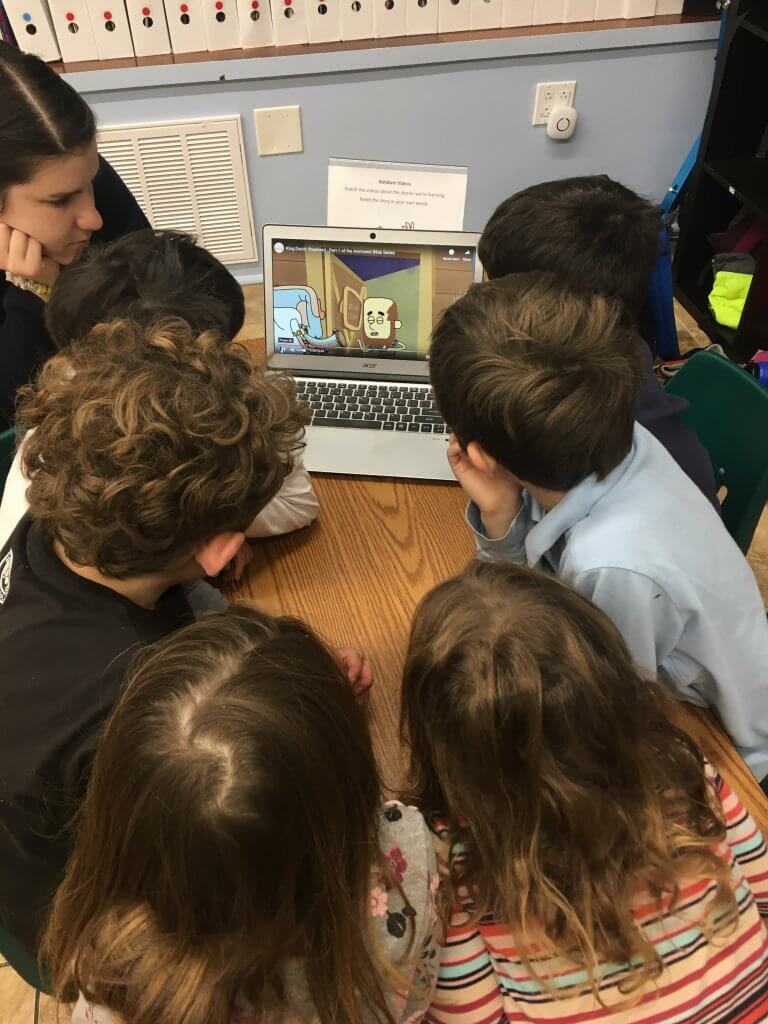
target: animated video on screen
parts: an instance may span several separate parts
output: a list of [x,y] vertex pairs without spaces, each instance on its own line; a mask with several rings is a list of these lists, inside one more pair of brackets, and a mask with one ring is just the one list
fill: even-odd
[[345,356],[375,355],[379,357],[421,359],[427,358],[432,329],[443,310],[463,295],[473,280],[473,251],[411,247],[400,249],[292,241],[274,243],[272,252],[275,349],[280,353]]

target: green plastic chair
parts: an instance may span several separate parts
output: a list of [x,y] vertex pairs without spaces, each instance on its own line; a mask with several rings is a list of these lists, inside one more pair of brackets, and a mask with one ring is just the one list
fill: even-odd
[[39,1012],[40,993],[49,991],[42,976],[37,962],[34,956],[26,950],[0,921],[0,955],[25,983],[35,990],[34,1017],[34,1024],[38,1024]]
[[13,460],[16,444],[16,437],[15,430],[12,428],[0,433],[0,496],[2,496],[5,483]]
[[711,352],[702,352],[690,357],[667,385],[668,392],[685,398],[691,405],[681,418],[696,433],[709,454],[714,468],[718,489],[724,485],[728,490],[721,506],[722,517],[727,529],[742,551],[746,553],[768,497],[768,390],[763,388],[746,372],[730,360]]

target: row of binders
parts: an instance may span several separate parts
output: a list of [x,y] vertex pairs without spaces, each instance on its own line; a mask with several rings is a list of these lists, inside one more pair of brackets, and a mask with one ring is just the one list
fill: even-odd
[[75,62],[181,53],[228,50],[380,38],[611,19],[643,19],[659,14],[680,14],[684,0],[2,0],[19,46],[49,61]]

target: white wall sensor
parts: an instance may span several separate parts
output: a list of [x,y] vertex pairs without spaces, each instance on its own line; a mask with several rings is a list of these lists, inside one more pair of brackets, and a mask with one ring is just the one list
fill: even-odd
[[559,141],[565,141],[571,138],[574,133],[578,116],[576,109],[572,107],[557,107],[552,110],[547,122],[547,133],[549,138]]

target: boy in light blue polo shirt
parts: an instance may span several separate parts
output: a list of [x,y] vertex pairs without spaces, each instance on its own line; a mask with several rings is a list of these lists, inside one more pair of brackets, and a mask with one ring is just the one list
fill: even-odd
[[521,274],[477,286],[444,313],[436,329],[431,350],[431,373],[437,404],[456,436],[447,453],[455,474],[470,499],[466,520],[475,533],[480,558],[513,560],[554,572],[610,615],[638,665],[664,683],[672,696],[714,709],[757,778],[768,776],[768,623],[753,573],[711,505],[657,440],[632,418],[640,371],[632,330],[623,325],[619,309],[605,298],[576,292],[549,274]]

